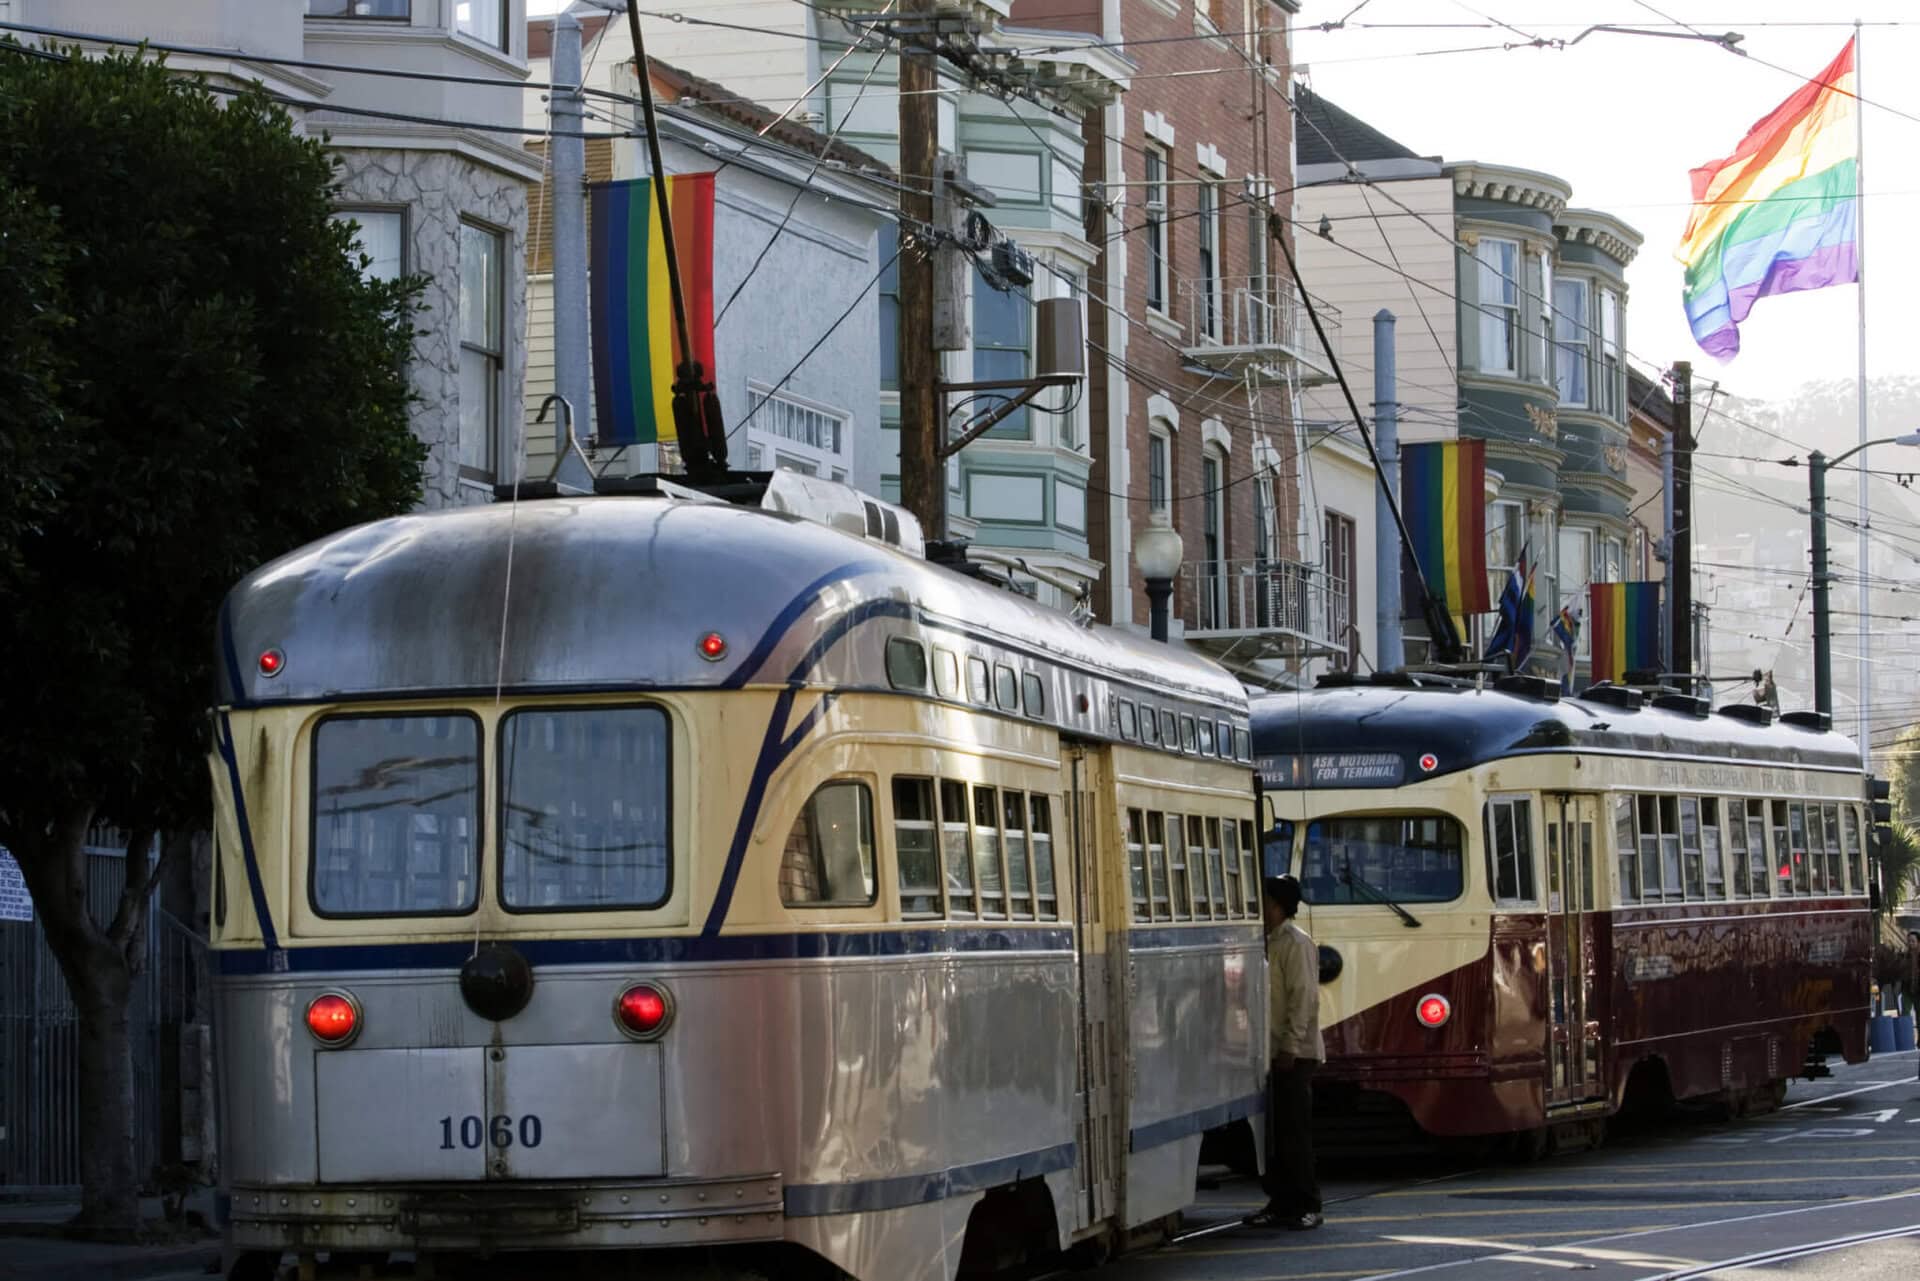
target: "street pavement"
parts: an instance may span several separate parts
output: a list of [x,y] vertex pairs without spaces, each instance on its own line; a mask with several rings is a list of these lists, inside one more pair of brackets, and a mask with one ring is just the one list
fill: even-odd
[[1259,1208],[1262,1199],[1253,1184],[1235,1181],[1207,1194],[1189,1217],[1196,1227],[1230,1225],[1079,1276],[1088,1281],[1351,1281],[1419,1276],[1423,1281],[1569,1279],[1574,1272],[1602,1281],[1663,1277],[1769,1276],[1867,1281],[1920,1279],[1920,1090],[1914,1051],[1836,1069],[1833,1078],[1793,1084],[1783,1110],[1739,1122],[1679,1115],[1652,1132],[1613,1139],[1600,1148],[1525,1165],[1344,1171],[1326,1182],[1327,1226],[1309,1233],[1278,1232],[1231,1225]]

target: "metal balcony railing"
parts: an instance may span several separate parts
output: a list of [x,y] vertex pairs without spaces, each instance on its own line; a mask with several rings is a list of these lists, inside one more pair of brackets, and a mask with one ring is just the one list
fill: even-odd
[[1351,602],[1347,584],[1331,580],[1319,567],[1277,559],[1195,562],[1182,567],[1176,605],[1188,637],[1275,635],[1316,648],[1344,650],[1351,618]]
[[[1181,280],[1179,287],[1184,332],[1182,346],[1187,357],[1211,363],[1236,356],[1270,362],[1294,360],[1321,372],[1331,372],[1305,307],[1286,276],[1266,275]],[[1330,331],[1339,328],[1339,311],[1323,304],[1316,308],[1322,324]]]

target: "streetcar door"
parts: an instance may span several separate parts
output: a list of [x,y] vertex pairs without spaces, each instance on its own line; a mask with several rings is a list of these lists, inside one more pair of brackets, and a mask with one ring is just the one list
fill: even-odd
[[1601,1040],[1596,1016],[1594,914],[1596,827],[1601,810],[1596,797],[1561,793],[1548,798],[1546,829],[1548,862],[1549,1105],[1574,1104],[1594,1098],[1603,1090],[1599,1059]]
[[1125,946],[1125,900],[1116,911],[1109,878],[1115,873],[1096,856],[1102,842],[1099,797],[1107,792],[1104,780],[1109,763],[1103,751],[1072,744],[1066,754],[1067,793],[1064,819],[1068,825],[1074,888],[1074,944],[1079,992],[1079,1192],[1086,1225],[1101,1222],[1117,1215],[1124,1151],[1119,1141],[1123,1116],[1120,1083],[1125,1077],[1115,1058],[1124,1041],[1124,1020],[1120,1018],[1119,969],[1125,961],[1110,950],[1109,919],[1117,924],[1117,937]]

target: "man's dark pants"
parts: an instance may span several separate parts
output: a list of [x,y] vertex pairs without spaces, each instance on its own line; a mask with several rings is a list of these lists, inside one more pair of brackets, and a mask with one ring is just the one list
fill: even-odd
[[1322,1199],[1315,1172],[1312,1138],[1312,1076],[1318,1065],[1314,1060],[1295,1059],[1290,1068],[1282,1069],[1276,1063],[1270,1070],[1268,1097],[1268,1144],[1266,1170],[1262,1182],[1272,1208],[1289,1217],[1322,1211]]

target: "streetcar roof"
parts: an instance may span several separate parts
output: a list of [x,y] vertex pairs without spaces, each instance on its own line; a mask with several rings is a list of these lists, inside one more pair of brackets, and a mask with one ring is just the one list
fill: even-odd
[[[916,635],[946,636],[1046,665],[1096,674],[1115,684],[1212,707],[1244,724],[1246,692],[1229,673],[1190,651],[1103,626],[1087,627],[1020,594],[822,524],[768,509],[659,497],[595,496],[493,504],[406,515],[351,528],[314,542],[256,570],[232,589],[222,607],[218,637],[219,702],[237,705],[492,692],[508,693],[804,684],[887,686],[877,647],[840,643],[860,622],[889,617]],[[710,632],[725,638],[724,657],[710,662],[699,647]],[[274,675],[263,675],[258,659],[270,649],[281,657]],[[1087,706],[1081,716],[1104,720],[1108,708]]]
[[1251,715],[1255,754],[1263,784],[1273,787],[1342,785],[1343,774],[1366,786],[1391,786],[1511,757],[1547,752],[1583,751],[1790,766],[1861,769],[1860,753],[1853,741],[1839,734],[1780,723],[1764,725],[1715,713],[1704,716],[1648,705],[1636,709],[1575,697],[1552,700],[1463,685],[1398,686],[1360,684],[1266,695],[1253,700]]

